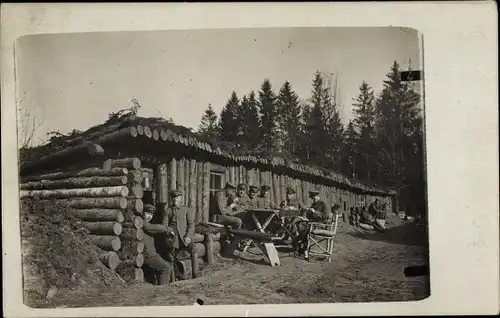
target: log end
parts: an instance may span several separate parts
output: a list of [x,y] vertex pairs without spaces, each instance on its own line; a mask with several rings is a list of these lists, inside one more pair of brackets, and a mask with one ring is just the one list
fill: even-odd
[[121,188],[119,194],[122,197],[127,197],[129,194],[130,190],[126,187],[125,186]]
[[142,267],[144,263],[144,258],[143,254],[137,254],[135,260],[136,267]]
[[162,129],[160,132],[160,139],[163,141],[167,141],[168,139],[167,133],[166,131]]
[[137,125],[136,127],[138,135],[144,135],[144,126],[140,125]]
[[111,244],[113,251],[117,251],[120,250],[121,246],[121,239],[117,236],[115,237],[111,240]]
[[106,252],[108,253],[101,254],[99,257],[100,261],[109,268],[113,270],[115,270],[118,266],[120,263],[120,259],[117,253],[115,252]]
[[132,196],[138,199],[142,199],[144,194],[143,188],[141,184],[137,183],[130,187],[130,191]]
[[148,126],[144,126],[144,135],[149,138],[153,137],[152,136],[152,129]]
[[144,209],[144,205],[142,199],[135,199],[137,200],[133,200],[133,204],[134,212],[137,214],[142,215],[143,209]]
[[137,229],[136,232],[136,238],[138,241],[142,241],[144,238],[144,233],[143,229]]
[[118,236],[123,232],[123,227],[121,223],[116,222],[116,223],[113,224],[113,233]]
[[136,268],[135,271],[135,278],[134,276],[135,281],[140,282],[144,282],[144,274],[142,269],[140,268]]
[[116,221],[120,223],[122,223],[124,220],[124,216],[122,212],[120,211],[121,212],[117,212],[116,217]]
[[152,136],[153,140],[158,141],[160,137],[160,134],[158,130],[156,129],[155,128],[152,132]]
[[145,247],[144,242],[138,242],[136,246],[136,249],[137,253],[141,253],[143,252]]
[[119,201],[119,207],[122,209],[126,209],[128,205],[128,202],[126,198],[125,197],[121,197]]
[[143,218],[141,217],[135,217],[133,223],[134,223],[134,227],[138,229],[142,229],[144,224]]
[[136,128],[134,127],[129,127],[129,130],[130,136],[135,137],[139,136],[138,135],[138,132]]
[[90,144],[88,147],[88,152],[90,156],[99,156],[104,155],[104,148],[98,144]]
[[104,161],[102,168],[102,170],[107,171],[109,171],[111,169],[112,165],[112,159],[108,159]]
[[141,162],[139,158],[133,158],[132,161],[132,165],[133,169],[137,170],[141,168]]

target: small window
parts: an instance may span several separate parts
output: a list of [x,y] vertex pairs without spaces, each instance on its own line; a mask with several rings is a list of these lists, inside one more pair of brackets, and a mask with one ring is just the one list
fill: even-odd
[[210,175],[210,191],[212,195],[223,188],[223,181],[224,175],[221,173],[215,172],[211,172]]

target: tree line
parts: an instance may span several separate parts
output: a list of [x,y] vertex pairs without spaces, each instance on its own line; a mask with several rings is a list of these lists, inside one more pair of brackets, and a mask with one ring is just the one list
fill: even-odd
[[420,96],[409,83],[401,80],[401,70],[399,64],[395,61],[387,74],[380,93],[376,94],[370,85],[364,81],[359,85],[359,94],[352,100],[353,118],[344,126],[341,120],[340,110],[342,103],[340,99],[338,77],[316,71],[313,77],[311,92],[306,100],[302,101],[293,89],[292,84],[286,80],[276,93],[269,79],[265,79],[257,92],[253,91],[240,97],[233,91],[219,114],[215,112],[213,107],[209,104],[202,117],[197,133],[202,138],[219,143],[230,143],[241,152],[247,151],[264,155],[278,155],[287,159],[321,166],[339,172],[366,183],[392,187],[398,192],[399,208],[410,214],[425,214],[425,188],[423,122],[420,106]]

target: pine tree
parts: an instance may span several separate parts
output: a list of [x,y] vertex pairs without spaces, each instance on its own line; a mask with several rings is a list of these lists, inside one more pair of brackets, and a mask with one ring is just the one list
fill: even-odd
[[218,116],[217,115],[213,109],[211,104],[209,104],[207,109],[205,111],[203,116],[202,116],[200,124],[198,128],[198,134],[203,137],[208,139],[213,140],[217,137],[217,120]]
[[277,120],[276,97],[272,89],[272,85],[268,79],[265,79],[263,83],[259,92],[259,103],[261,122],[261,141],[262,149],[269,152],[276,151],[276,148],[278,148],[277,124]]
[[255,93],[252,91],[249,95],[249,97],[244,96],[242,99],[240,109],[241,109],[240,130],[240,139],[243,144],[249,149],[254,149],[257,145],[259,141],[260,137],[260,123],[258,113],[258,104],[255,98]]
[[219,127],[219,131],[221,139],[225,141],[232,142],[238,142],[239,132],[239,128],[238,123],[239,119],[238,116],[239,100],[235,91],[233,91],[228,101],[222,110],[220,116]]
[[309,101],[311,105],[311,111],[310,116],[307,122],[306,131],[307,138],[310,142],[310,154],[311,160],[317,164],[325,166],[331,162],[331,158],[328,157],[331,140],[327,126],[329,114],[327,113],[329,109],[327,106],[325,111],[325,87],[323,78],[320,72],[318,70],[314,75],[311,96]]
[[299,142],[300,128],[300,115],[301,109],[298,96],[293,90],[290,83],[286,81],[281,88],[277,99],[278,117],[280,137],[284,152],[290,154],[294,154],[297,150]]
[[387,75],[388,79],[384,81],[384,87],[376,104],[376,137],[378,173],[377,181],[384,184],[395,188],[399,198],[406,205],[409,201],[408,186],[413,182],[414,166],[420,166],[419,170],[423,171],[423,158],[420,153],[418,141],[422,139],[418,132],[421,126],[421,119],[418,106],[420,99],[419,95],[410,88],[408,84],[401,81],[398,62],[394,62],[390,71]]
[[345,131],[345,138],[344,136],[345,144],[344,162],[343,167],[344,167],[343,172],[352,177],[357,179],[357,160],[358,156],[357,151],[357,145],[359,137],[354,125],[353,121],[349,121],[347,128]]
[[375,114],[374,103],[375,97],[372,89],[364,80],[359,88],[360,93],[353,103],[353,112],[355,116],[354,123],[356,129],[359,133],[359,138],[356,147],[358,155],[357,161],[358,163],[358,174],[362,180],[370,181],[374,168],[372,163],[375,156],[374,142],[374,134]]
[[340,169],[345,146],[344,143],[344,128],[341,121],[339,109],[340,105],[338,80],[337,76],[334,83],[330,76],[324,76],[323,77],[324,86],[323,95],[323,104],[324,120],[327,132],[330,138],[330,142],[328,144],[326,157],[328,158],[328,167],[332,169]]

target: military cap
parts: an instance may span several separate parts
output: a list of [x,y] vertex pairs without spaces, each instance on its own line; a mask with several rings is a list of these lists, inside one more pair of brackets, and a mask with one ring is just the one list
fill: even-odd
[[263,185],[262,187],[261,185],[261,190],[264,191],[269,191],[271,188],[267,185]]
[[156,210],[156,208],[151,204],[144,204],[144,209],[146,212],[150,212],[154,213]]
[[237,187],[232,184],[233,183],[228,182],[227,182],[225,186],[225,189],[234,189]]
[[247,186],[245,184],[241,183],[239,184],[238,184],[237,188],[241,190],[246,190]]
[[177,197],[182,195],[182,193],[178,190],[174,190],[170,191],[170,196],[173,197]]
[[314,191],[309,191],[309,196],[311,196],[311,197],[319,195],[320,193],[319,191],[313,190]]
[[252,186],[249,187],[249,191],[253,193],[257,193],[259,191],[258,187],[252,185]]
[[286,190],[286,194],[295,194],[296,192],[293,188],[289,187],[287,187]]

